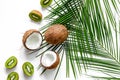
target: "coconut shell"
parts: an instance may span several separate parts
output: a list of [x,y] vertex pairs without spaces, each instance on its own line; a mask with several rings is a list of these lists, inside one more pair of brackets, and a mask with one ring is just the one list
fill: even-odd
[[[60,58],[58,53],[55,52],[55,53],[57,57],[55,62],[50,66],[49,67],[45,66],[41,63],[42,57],[42,55],[40,59],[41,66],[42,66],[46,69],[53,69],[57,67],[60,62]],[[43,55],[44,55],[44,54],[43,53]]]
[[45,39],[49,44],[53,44],[54,45],[62,43],[66,40],[68,36],[68,32],[67,28],[63,25],[59,24],[55,24],[51,26],[46,30],[45,35]]
[[34,50],[36,49],[31,49],[27,47],[25,43],[26,43],[27,38],[33,33],[35,32],[40,34],[41,36],[41,34],[38,30],[34,29],[29,29],[31,30],[28,30],[24,33],[22,41],[25,48],[29,50]]

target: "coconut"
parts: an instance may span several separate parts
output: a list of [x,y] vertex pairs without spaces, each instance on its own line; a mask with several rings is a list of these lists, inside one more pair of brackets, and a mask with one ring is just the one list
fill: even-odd
[[24,33],[22,43],[23,41],[23,44],[25,47],[26,48],[29,50],[35,50],[39,49],[43,39],[42,36],[42,35],[38,30],[34,29],[29,29],[31,30],[28,30]]
[[66,40],[68,36],[68,32],[67,28],[63,25],[59,24],[55,24],[51,26],[46,30],[45,34],[45,38],[46,42],[47,42],[54,45],[62,43]]
[[52,69],[57,67],[60,61],[59,54],[53,51],[46,51],[41,57],[40,62],[43,67],[47,69]]

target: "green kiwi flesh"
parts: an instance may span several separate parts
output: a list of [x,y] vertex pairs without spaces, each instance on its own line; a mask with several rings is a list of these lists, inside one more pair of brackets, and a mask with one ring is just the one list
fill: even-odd
[[40,3],[43,8],[45,8],[51,5],[52,1],[53,0],[41,0]]

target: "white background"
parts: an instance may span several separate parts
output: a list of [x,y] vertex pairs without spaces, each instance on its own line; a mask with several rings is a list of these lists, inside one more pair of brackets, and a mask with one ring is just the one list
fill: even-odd
[[[9,73],[14,71],[18,73],[19,75],[19,80],[52,80],[54,76],[54,70],[49,71],[48,73],[44,74],[41,77],[40,74],[41,70],[37,70],[38,67],[40,63],[40,58],[35,58],[35,57],[36,54],[32,53],[34,54],[27,55],[27,52],[25,52],[22,42],[22,37],[25,31],[31,29],[36,29],[40,28],[44,24],[32,22],[29,18],[28,15],[31,10],[36,9],[34,10],[39,10],[43,15],[43,19],[47,14],[46,10],[42,9],[39,2],[41,1],[39,0],[0,0],[0,80],[6,80],[7,76]],[[22,64],[27,61],[31,62],[34,66],[35,68],[35,72],[33,76],[32,77],[28,77],[23,74],[22,68]],[[18,60],[18,63],[16,67],[12,69],[6,69],[4,65],[6,60],[11,56],[16,56]],[[60,79],[66,80],[65,71],[65,65],[63,65],[58,77],[57,76],[57,80],[62,80]],[[71,78],[71,80],[75,79],[73,78]]]
[[[0,0],[0,80],[6,80],[8,74],[13,71],[18,72],[19,76],[19,80],[53,80],[54,74],[55,71],[53,70],[49,71],[41,76],[40,75],[41,70],[37,70],[38,66],[40,63],[40,58],[35,58],[36,53],[30,54],[28,56],[27,52],[25,52],[22,42],[22,37],[25,31],[31,29],[36,29],[40,28],[44,24],[32,22],[29,18],[28,15],[31,10],[36,9],[34,10],[38,10],[43,14],[43,18],[47,15],[47,11],[41,8],[40,4],[40,0]],[[32,63],[35,67],[35,72],[33,76],[32,77],[28,77],[24,75],[22,69],[22,64],[26,61],[28,61]],[[16,67],[12,69],[6,69],[4,65],[6,60],[11,56],[16,56],[18,60],[18,63]],[[74,80],[73,75],[68,79],[66,77],[66,75],[65,59],[60,70],[59,75],[56,80],[70,80]],[[91,79],[81,75],[80,79],[83,80],[93,80]]]

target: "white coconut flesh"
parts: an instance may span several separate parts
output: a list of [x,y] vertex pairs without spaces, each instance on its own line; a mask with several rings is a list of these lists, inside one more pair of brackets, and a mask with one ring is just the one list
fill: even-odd
[[41,61],[42,65],[46,67],[50,67],[51,66],[56,62],[57,58],[57,56],[55,52],[51,51],[46,51],[43,55]]
[[36,49],[40,48],[41,42],[42,44],[42,35],[41,34],[37,32],[34,32],[30,35],[29,36],[26,40],[26,43],[25,44],[27,48],[32,49]]

